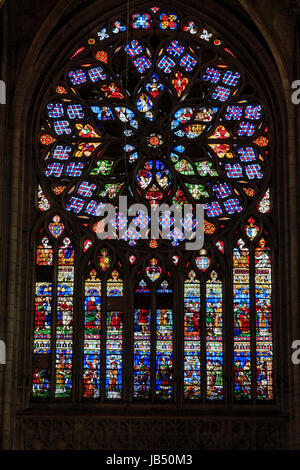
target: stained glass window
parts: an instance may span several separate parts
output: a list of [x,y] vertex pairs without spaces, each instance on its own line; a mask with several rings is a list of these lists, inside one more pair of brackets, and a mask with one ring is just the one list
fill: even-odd
[[[39,215],[35,228],[35,275],[33,291],[33,323],[32,398],[40,400],[65,400],[126,403],[130,402],[203,403],[223,404],[273,400],[273,297],[272,186],[270,167],[272,160],[272,124],[266,99],[241,54],[201,19],[159,6],[130,11],[99,24],[73,51],[68,51],[64,66],[41,106],[40,131],[36,139],[40,172],[36,187],[36,207]],[[187,249],[185,243],[197,241],[199,222],[196,209],[201,204],[204,208],[204,243],[201,248]],[[160,208],[156,230],[152,231],[153,208],[167,203],[168,210]],[[180,210],[182,215],[177,220],[175,212]]]
[[58,250],[58,266],[57,270],[58,274],[57,285],[56,344],[56,386],[55,393],[56,397],[70,397],[72,386],[72,375],[73,335],[73,306],[74,284],[74,249],[69,238],[65,238]]
[[47,359],[51,353],[52,308],[53,267],[53,247],[47,237],[42,234],[42,238],[36,249],[36,272],[35,295],[34,335],[34,340],[33,355],[38,358],[33,369],[33,387],[32,392],[34,397],[39,397],[44,398],[49,397],[50,391],[50,385],[49,381],[50,375],[50,363]]
[[194,271],[190,271],[188,278],[185,282],[184,291],[184,315],[184,337],[185,341],[184,348],[184,395],[185,399],[196,399],[200,397],[201,393],[200,357],[200,351],[201,345],[200,338],[200,306],[201,300],[200,281],[196,279],[196,275]]
[[[112,399],[121,398],[122,396],[123,383],[122,379],[123,375],[123,325],[123,311],[109,310],[106,314],[106,376],[106,397]],[[112,274],[112,278],[107,281],[107,297],[123,297],[123,283],[121,279],[119,279],[119,273],[115,270]]]
[[[159,399],[172,399],[174,395],[174,350],[173,352],[174,330],[173,291],[170,279],[162,279],[162,270],[159,260],[151,258],[145,268],[145,278],[139,279],[135,289],[134,314],[134,398],[139,399],[147,399],[154,395]],[[155,383],[154,388],[150,385]],[[156,312],[154,316],[152,312]]]
[[210,400],[223,399],[223,299],[222,282],[218,280],[218,276],[216,272],[212,272],[210,278],[206,284],[206,353],[207,375],[207,398]]
[[245,398],[250,400],[251,396],[251,348],[250,325],[250,289],[249,250],[245,245],[244,241],[240,239],[233,251],[233,271],[234,311],[234,363],[235,385],[234,392],[237,399]]
[[94,268],[89,274],[85,282],[85,288],[84,293],[85,297],[84,304],[84,359],[83,386],[83,398],[96,398],[100,396],[100,372],[101,350],[101,282],[97,275],[97,272]]
[[272,325],[272,282],[271,259],[271,251],[266,242],[262,237],[255,250],[255,285],[256,335],[257,389],[257,398],[260,400],[273,399],[273,348]]
[[174,397],[174,374],[173,367],[174,363],[173,344],[174,332],[173,334],[174,326],[173,297],[173,291],[169,286],[167,281],[163,281],[161,286],[156,291],[156,307],[160,307],[156,309],[156,396],[161,399],[169,399]]

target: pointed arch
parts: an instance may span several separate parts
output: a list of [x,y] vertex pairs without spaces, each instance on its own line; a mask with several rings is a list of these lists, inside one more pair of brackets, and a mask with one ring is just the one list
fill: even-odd
[[[264,64],[263,63],[261,71],[265,71],[261,74],[266,76],[266,80],[268,81],[268,77],[272,77],[272,84],[271,82],[268,84],[269,88],[269,97],[268,102],[273,102],[273,105],[276,101],[280,102],[280,99],[277,100],[278,95],[280,95],[283,87],[280,84],[278,78],[278,74],[277,74],[275,69],[270,66],[269,71],[272,70],[272,73],[265,73],[268,67]],[[259,50],[258,54],[254,54],[253,52],[255,48],[253,45],[253,50],[252,47],[251,42],[250,38],[248,43],[248,41],[247,34],[244,34],[244,38],[242,43],[243,43],[245,47],[244,48],[245,51],[248,55],[252,51],[253,55],[253,56],[257,62],[257,65],[255,69],[253,68],[258,75],[257,76],[260,74],[259,70],[258,70],[262,62],[265,62],[258,59],[264,55],[266,56],[268,55],[263,52],[259,52],[263,50],[263,49],[259,43],[254,37],[252,34],[251,37],[253,39],[253,43],[252,44],[256,44],[256,49]],[[283,128],[284,130],[284,118],[282,121],[282,130],[281,132],[279,123],[280,124],[281,118],[284,114],[282,106],[281,108],[282,103],[282,99],[281,101],[281,105],[279,106],[274,106],[274,109],[281,109],[282,113],[274,113],[274,119],[278,121],[278,123],[276,127],[276,133],[278,137],[279,147],[276,147],[279,149],[281,144],[282,144],[281,140],[282,140],[280,136],[282,131],[284,133]],[[53,58],[55,54],[52,50],[53,56],[48,55],[48,58],[47,55],[51,48],[46,46],[48,45],[43,45],[44,49],[45,50],[41,52],[41,57],[46,65],[45,68],[46,70],[48,66],[47,61],[51,62],[52,56]],[[29,82],[32,77],[32,73],[28,73],[28,77],[23,76],[20,80],[22,83],[22,87],[26,88],[26,82],[28,85],[28,80]],[[226,255],[225,256],[227,260],[229,256],[227,251],[226,248],[228,248],[228,244],[227,235],[224,236],[225,242],[225,251]],[[57,62],[53,61],[53,65],[52,72],[56,66],[61,60],[62,54],[59,58],[59,54],[57,54]],[[273,262],[277,263],[276,266],[276,270],[278,271],[277,267],[278,263],[278,257],[276,253],[275,253],[273,257]],[[278,206],[277,201],[278,203],[277,198],[281,199],[275,193],[275,200],[273,199],[276,209]],[[233,28],[234,30],[235,29],[240,36],[239,37],[243,36],[242,35],[241,30],[238,28]],[[15,293],[15,289],[11,288],[11,300],[13,300],[12,297]],[[228,22],[228,23],[232,28],[235,23],[236,26],[238,24],[236,19],[236,21],[232,23]],[[20,167],[19,168],[14,170],[15,176],[20,174],[19,173]],[[15,301],[14,315],[16,315],[19,309],[16,307],[16,303]],[[253,64],[253,60],[251,63],[251,58],[247,55],[247,59],[249,59],[250,68]],[[39,82],[39,89],[41,89],[41,95],[42,93],[41,79]],[[67,41],[65,34],[60,35],[65,40],[63,41]],[[51,73],[49,72],[47,80],[49,83]],[[33,103],[32,102],[31,100],[26,98],[28,102],[28,109],[29,107],[29,103]],[[270,65],[270,57],[267,57],[267,63]],[[11,276],[11,286],[15,282]],[[10,326],[11,326],[13,322],[13,318],[10,318]],[[218,17],[218,13],[216,10],[216,14],[215,18],[217,21]],[[20,154],[25,156],[26,152],[19,152]],[[22,113],[24,114],[20,119],[24,120],[24,116],[27,113]],[[35,74],[36,72],[36,68],[32,67],[32,71],[33,69]],[[231,35],[231,39],[234,39],[232,34],[230,33],[227,34]],[[31,147],[30,143],[29,141],[28,149],[32,148]],[[62,48],[60,44],[59,48],[63,51],[63,46]],[[95,17],[95,9],[93,13],[94,19]],[[74,36],[74,42],[78,39]],[[282,163],[284,167],[286,164],[284,161]],[[91,16],[87,16],[84,18],[91,18]],[[40,63],[38,58],[37,63],[38,64],[42,64]],[[15,94],[19,96],[22,94],[20,93]],[[39,45],[36,49],[40,48],[40,46]],[[220,239],[222,238],[221,236],[217,238]],[[31,85],[30,86],[30,88],[34,88]],[[276,88],[277,86],[278,90],[276,92]],[[12,254],[12,258],[14,256],[13,252]],[[9,392],[8,394],[8,398],[10,396]],[[37,56],[38,55],[35,55],[35,60]],[[18,142],[18,139],[16,139],[16,142]],[[20,144],[21,148],[23,144]],[[30,153],[29,151],[27,154],[29,155]],[[212,229],[211,225],[209,229]],[[15,265],[14,261],[12,264]],[[280,185],[277,186],[280,188]],[[274,240],[271,242],[274,243]],[[227,281],[225,284],[226,284],[227,287]],[[224,19],[225,23],[226,19]],[[273,98],[272,100],[272,96],[273,94]],[[15,223],[16,225],[16,221],[15,219]],[[227,290],[226,288],[226,292],[227,294]],[[10,351],[10,355],[11,357],[11,353]],[[6,382],[10,383],[10,381]],[[25,109],[27,106],[26,104]],[[63,3],[66,4],[66,2]],[[29,69],[28,72],[30,72]],[[28,120],[25,121],[28,122]],[[281,191],[281,189],[278,190]],[[13,216],[12,219],[14,219]],[[211,220],[210,223],[212,223]],[[229,32],[229,27],[228,30]],[[263,79],[262,82],[263,84]],[[19,90],[20,92],[20,87]],[[38,106],[39,108],[39,103]],[[272,247],[274,246],[273,244]]]

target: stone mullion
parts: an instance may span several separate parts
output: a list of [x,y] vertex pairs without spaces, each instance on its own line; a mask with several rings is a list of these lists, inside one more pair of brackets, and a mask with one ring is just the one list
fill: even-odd
[[101,282],[101,329],[100,352],[100,401],[104,402],[106,398],[106,360],[107,338],[107,279],[102,277]]
[[58,290],[57,288],[58,284],[58,256],[59,244],[56,240],[53,244],[53,270],[52,285],[51,318],[51,345],[50,358],[51,356],[49,371],[50,369],[50,401],[54,401],[55,397],[56,373],[56,335],[57,313],[57,308],[58,298],[57,294]]

